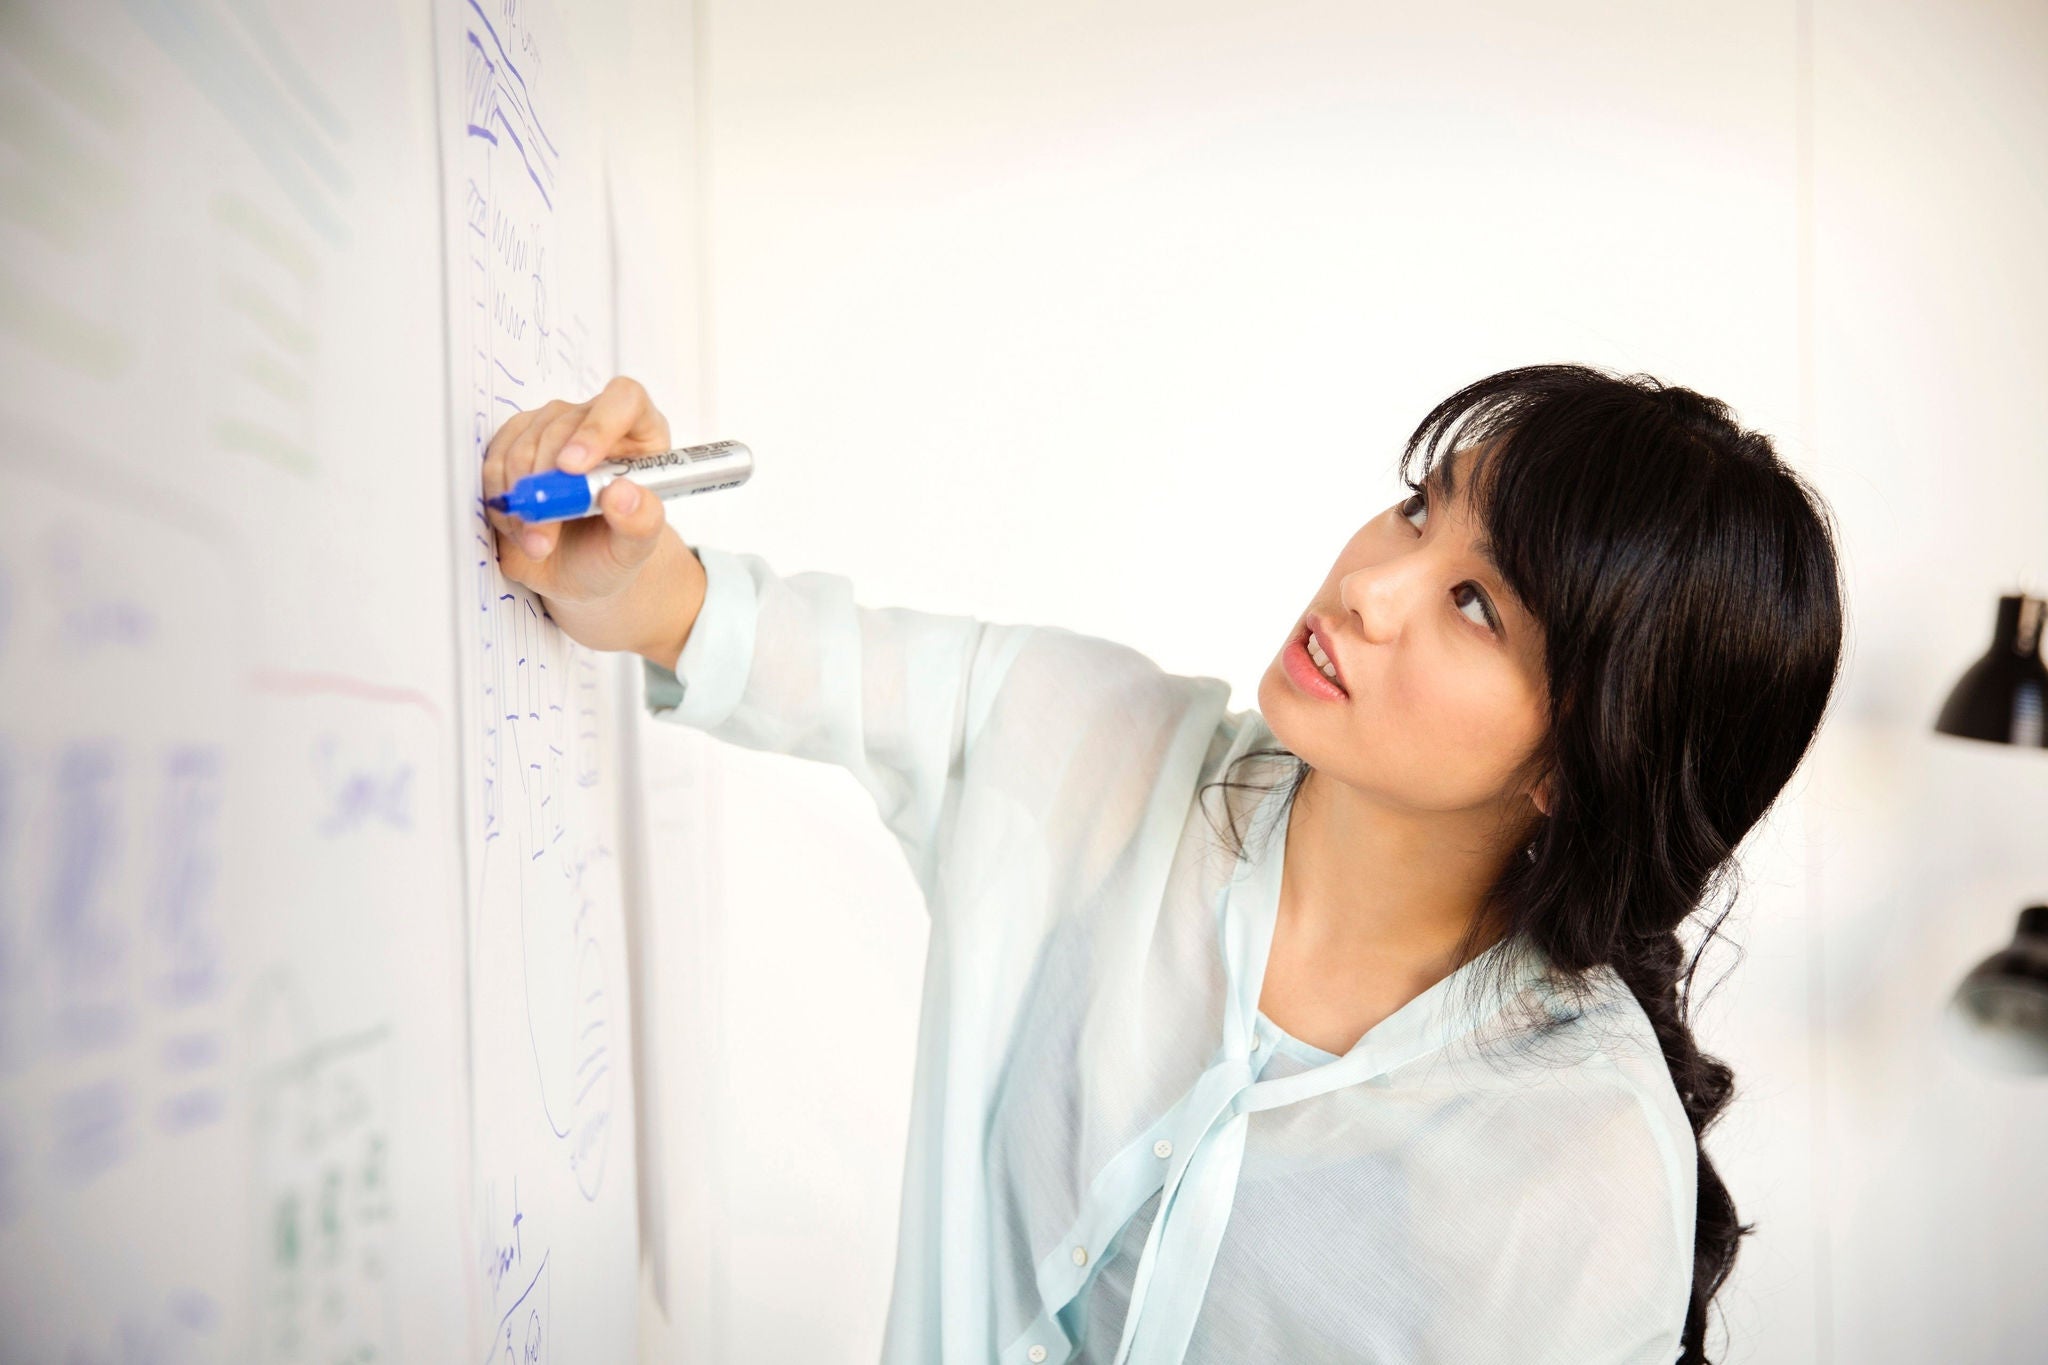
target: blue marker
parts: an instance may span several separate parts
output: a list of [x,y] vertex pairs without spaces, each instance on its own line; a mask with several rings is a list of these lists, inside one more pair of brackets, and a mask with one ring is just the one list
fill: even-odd
[[624,478],[665,500],[744,484],[753,471],[753,458],[749,447],[736,441],[720,441],[646,456],[603,462],[584,475],[555,469],[522,477],[509,492],[484,499],[493,510],[510,513],[529,523],[599,515],[598,496],[612,481]]

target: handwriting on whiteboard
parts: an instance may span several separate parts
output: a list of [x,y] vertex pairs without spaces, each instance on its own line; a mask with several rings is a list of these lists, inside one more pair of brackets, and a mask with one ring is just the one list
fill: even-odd
[[550,65],[556,14],[524,0],[441,0],[447,51],[459,55],[459,97],[445,105],[443,138],[451,223],[451,358],[463,461],[457,475],[464,540],[464,742],[472,802],[471,1011],[478,1093],[472,1233],[481,1317],[492,1361],[536,1365],[546,1359],[558,1309],[566,1343],[582,1340],[593,1324],[593,1247],[608,1261],[620,1247],[617,1190],[632,1178],[627,1123],[614,1121],[630,1096],[624,1005],[618,978],[618,872],[605,748],[615,670],[556,626],[543,600],[498,571],[496,535],[481,505],[481,465],[492,437],[513,414],[592,394],[602,385],[611,345],[595,142],[585,136],[575,72]]

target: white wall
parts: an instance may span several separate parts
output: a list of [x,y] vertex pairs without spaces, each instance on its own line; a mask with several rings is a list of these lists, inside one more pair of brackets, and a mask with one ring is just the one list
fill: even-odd
[[[1726,1295],[1731,1361],[2020,1361],[2048,1338],[2048,1184],[2028,1157],[2048,1115],[2048,1088],[1977,1075],[1939,1049],[1932,1016],[1959,973],[2009,935],[2017,907],[2048,892],[2048,758],[1935,737],[1927,728],[1949,681],[1985,647],[1997,593],[2048,588],[2048,461],[2039,453],[2048,352],[2048,197],[2048,15],[2028,4],[1743,0],[1711,6],[1479,4],[833,5],[817,0],[697,0],[695,111],[703,202],[702,386],[669,404],[758,451],[752,484],[672,513],[685,538],[852,576],[863,601],[1060,624],[1134,644],[1170,669],[1231,679],[1239,707],[1355,524],[1395,498],[1398,443],[1435,400],[1505,365],[1564,358],[1653,373],[1727,399],[1817,481],[1841,521],[1855,618],[1844,689],[1814,761],[1746,852],[1752,894],[1731,926],[1745,956],[1704,1008],[1706,1042],[1736,1065],[1743,1094],[1711,1144],[1755,1234]],[[668,732],[653,738],[670,937],[661,948],[674,1103],[666,1164],[686,1253],[675,1326],[649,1353],[754,1364],[873,1357],[887,1300],[925,922],[913,884],[866,797],[845,774]]]
[[2048,1304],[2038,1274],[2048,1263],[2048,1182],[2038,1160],[2048,1122],[2048,1086],[1982,1075],[1941,1048],[1929,1020],[1960,974],[2010,936],[2018,907],[2048,897],[2048,756],[1940,737],[1927,730],[1956,674],[1987,648],[1996,593],[2048,589],[2048,401],[2039,378],[2048,361],[2048,271],[2038,249],[2048,225],[2041,170],[2048,162],[2048,10],[2026,3],[1931,6],[1891,0],[1820,8],[1816,33],[1816,443],[1838,472],[1828,486],[1846,533],[1861,646],[1815,782],[1817,837],[1812,867],[1818,1028],[1804,1040],[1818,1063],[1812,1172],[1827,1223],[1818,1296],[1832,1361],[2038,1361],[2048,1340]]

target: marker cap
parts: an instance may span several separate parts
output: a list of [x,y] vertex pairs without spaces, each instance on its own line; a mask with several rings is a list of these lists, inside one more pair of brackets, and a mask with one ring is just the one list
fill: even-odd
[[525,477],[509,492],[485,500],[493,509],[513,514],[528,522],[551,520],[580,516],[589,510],[592,502],[589,481],[585,475],[555,470]]

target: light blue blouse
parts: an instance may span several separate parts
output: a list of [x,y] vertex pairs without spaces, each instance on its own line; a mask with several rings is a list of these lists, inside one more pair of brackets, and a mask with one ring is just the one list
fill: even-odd
[[[932,916],[885,1363],[1483,1362],[1660,1365],[1675,1359],[1689,1295],[1696,1182],[1695,1142],[1646,1015],[1611,970],[1593,973],[1590,996],[1564,1011],[1539,950],[1521,939],[1500,943],[1379,1022],[1341,1057],[1288,1036],[1258,1010],[1287,837],[1284,770],[1259,759],[1245,766],[1272,791],[1197,791],[1248,750],[1280,746],[1255,710],[1230,712],[1222,680],[1169,674],[1129,647],[1063,630],[856,604],[848,579],[824,572],[779,576],[759,556],[699,546],[708,595],[673,671],[648,666],[650,711],[732,743],[841,765],[871,794],[917,877]],[[1247,832],[1246,856],[1233,858],[1211,818]],[[1565,1018],[1535,1046],[1519,1024]]]

